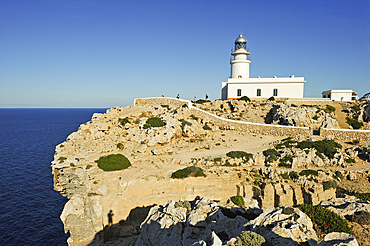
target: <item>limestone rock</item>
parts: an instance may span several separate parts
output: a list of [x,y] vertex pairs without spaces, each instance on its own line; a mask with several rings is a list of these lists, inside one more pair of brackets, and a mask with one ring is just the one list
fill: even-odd
[[263,236],[266,240],[274,245],[298,245],[298,243],[308,242],[311,245],[316,245],[317,238],[316,233],[313,228],[312,222],[308,216],[297,208],[287,207],[277,207],[279,208],[270,207],[255,219],[248,222],[245,226],[247,229],[255,232]]
[[342,216],[351,215],[363,211],[370,212],[370,202],[368,201],[360,201],[353,196],[346,196],[343,198],[332,198],[328,200],[319,202],[321,203],[319,204],[325,208],[329,209]]
[[337,120],[330,117],[331,116],[326,115],[324,119],[321,124],[321,128],[332,129],[336,128],[340,128]]
[[358,243],[356,239],[352,236],[346,233],[333,232],[328,234],[324,237],[323,241],[318,244],[318,246],[358,246]]

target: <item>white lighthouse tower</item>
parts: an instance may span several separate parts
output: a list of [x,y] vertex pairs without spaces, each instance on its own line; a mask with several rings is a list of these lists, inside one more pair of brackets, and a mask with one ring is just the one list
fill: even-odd
[[231,52],[232,56],[230,60],[231,70],[231,74],[227,81],[222,82],[221,95],[222,100],[237,99],[244,96],[257,99],[267,99],[271,97],[290,98],[303,98],[304,84],[306,82],[303,77],[297,77],[293,75],[286,77],[279,77],[274,76],[269,78],[262,78],[259,76],[256,78],[250,78],[250,69],[249,69],[251,61],[249,56],[250,52],[247,46],[247,41],[241,33],[235,41],[235,45]]
[[251,62],[249,57],[250,53],[249,49],[247,47],[247,41],[243,36],[241,33],[238,38],[235,41],[235,45],[234,49],[231,54],[233,56],[230,60],[231,68],[231,74],[230,78],[239,79],[245,79],[249,78],[249,67]]

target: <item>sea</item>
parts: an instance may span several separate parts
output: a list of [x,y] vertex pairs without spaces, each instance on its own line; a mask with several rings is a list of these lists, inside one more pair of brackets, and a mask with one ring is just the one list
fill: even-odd
[[63,224],[59,218],[67,199],[53,189],[53,177],[51,171],[51,166],[56,145],[66,140],[67,136],[78,129],[79,125],[90,120],[94,113],[104,113],[107,109],[91,109],[54,109],[39,109],[29,108],[25,109],[11,108],[0,108],[0,245],[67,245],[68,234],[65,234]]

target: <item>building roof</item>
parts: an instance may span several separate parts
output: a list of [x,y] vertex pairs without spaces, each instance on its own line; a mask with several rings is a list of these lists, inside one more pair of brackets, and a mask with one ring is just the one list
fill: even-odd
[[241,33],[239,36],[235,41],[235,43],[247,43],[247,41],[243,36]]

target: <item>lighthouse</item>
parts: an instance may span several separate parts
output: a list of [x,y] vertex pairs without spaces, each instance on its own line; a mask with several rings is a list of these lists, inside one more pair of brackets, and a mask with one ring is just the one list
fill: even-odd
[[230,78],[239,79],[245,79],[249,78],[249,68],[251,61],[249,56],[250,54],[249,48],[248,50],[247,45],[247,41],[243,36],[241,33],[238,38],[235,40],[235,44],[234,48],[231,53],[232,57],[230,58],[231,70],[231,74]]
[[262,100],[272,97],[281,98],[303,98],[304,86],[305,81],[303,77],[298,77],[291,75],[288,77],[279,77],[275,76],[268,78],[262,78],[259,76],[256,78],[250,78],[250,65],[251,61],[250,56],[250,51],[247,47],[247,39],[241,34],[236,39],[234,43],[234,47],[231,52],[230,64],[231,66],[231,74],[227,81],[222,82],[221,95],[222,100],[237,99],[246,96],[253,99]]

